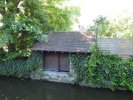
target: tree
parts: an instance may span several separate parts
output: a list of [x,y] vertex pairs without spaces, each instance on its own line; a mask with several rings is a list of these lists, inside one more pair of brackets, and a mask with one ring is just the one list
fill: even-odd
[[[64,1],[66,0],[1,0],[0,3],[0,14],[1,14],[3,18],[2,19],[3,26],[0,29],[0,48],[2,48],[6,47],[6,50],[5,55],[10,55],[11,58],[11,53],[14,57],[14,58],[18,56],[27,56],[31,50],[32,45],[35,40],[46,40],[46,34],[50,31],[67,31],[71,29],[71,25],[72,25],[75,19],[79,14],[79,9],[75,7],[69,7],[66,5],[64,5]],[[15,57],[14,55],[15,53]]]
[[93,21],[94,23],[94,25],[90,26],[88,29],[88,31],[95,32],[96,28],[96,26],[98,26],[99,32],[98,36],[99,35],[101,37],[111,37],[126,38],[133,38],[133,25],[132,21],[133,21],[131,17],[129,16],[121,16],[117,18],[112,19],[108,19],[108,18],[103,16],[99,16]]
[[98,35],[104,37],[105,36],[110,37],[111,35],[110,31],[109,30],[108,32],[110,23],[107,18],[108,17],[106,17],[99,15],[101,16],[99,16],[94,20],[93,21],[94,25],[90,26],[89,25],[88,31],[95,32],[96,32],[97,26],[99,31]]
[[45,30],[52,31],[70,31],[71,29],[71,25],[77,21],[77,17],[80,15],[79,10],[79,8],[77,7],[68,6],[62,2],[67,0],[45,0],[45,10],[47,14],[48,22]]

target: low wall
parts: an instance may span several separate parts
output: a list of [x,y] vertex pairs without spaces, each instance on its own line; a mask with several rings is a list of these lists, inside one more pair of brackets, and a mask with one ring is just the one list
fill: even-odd
[[128,58],[129,56],[133,56],[133,38],[98,38],[98,45],[101,51],[104,52],[110,52],[112,54],[117,54],[123,56],[124,58]]

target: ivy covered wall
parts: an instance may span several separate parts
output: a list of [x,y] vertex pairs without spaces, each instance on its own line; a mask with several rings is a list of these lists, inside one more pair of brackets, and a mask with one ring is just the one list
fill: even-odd
[[39,52],[32,52],[32,55],[28,58],[19,58],[11,60],[5,61],[0,62],[0,75],[12,76],[21,77],[29,77],[31,73],[32,72],[38,70],[39,68],[43,68],[43,54]]
[[120,88],[125,88],[133,91],[133,59],[128,60],[126,61],[122,59],[122,58],[117,55],[105,54],[101,53],[98,47],[95,45],[91,50],[91,55],[89,55],[87,56],[74,54],[70,55],[69,60],[70,58],[72,68],[74,69],[74,74],[76,78],[76,82],[79,83],[84,82],[89,85],[92,84],[90,85],[101,87],[109,88],[113,90]]

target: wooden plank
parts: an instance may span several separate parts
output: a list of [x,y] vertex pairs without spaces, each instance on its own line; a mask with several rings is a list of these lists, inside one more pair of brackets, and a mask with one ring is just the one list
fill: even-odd
[[109,52],[113,54],[124,55],[133,55],[133,38],[126,39],[124,38],[98,38],[98,45],[101,51],[104,52]]
[[60,53],[60,71],[69,71],[69,64],[68,53]]
[[57,53],[46,53],[45,56],[45,70],[58,71],[59,69],[59,54]]

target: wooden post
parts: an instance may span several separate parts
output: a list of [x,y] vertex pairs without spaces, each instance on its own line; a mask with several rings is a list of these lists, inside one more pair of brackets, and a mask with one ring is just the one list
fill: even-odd
[[97,22],[96,27],[96,45],[98,45],[98,39],[99,27]]

